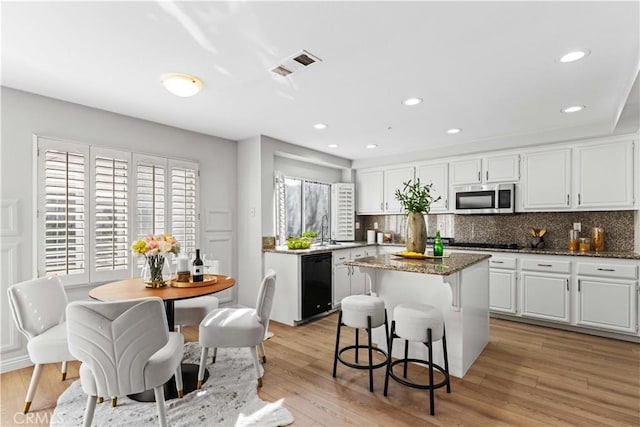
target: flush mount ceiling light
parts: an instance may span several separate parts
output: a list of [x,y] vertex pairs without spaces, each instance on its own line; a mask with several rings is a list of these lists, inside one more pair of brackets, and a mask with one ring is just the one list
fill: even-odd
[[318,130],[323,130],[327,128],[328,126],[327,124],[321,123],[316,123],[318,124],[314,124],[313,127]]
[[586,108],[585,106],[581,105],[575,105],[577,106],[572,106],[564,108],[561,111],[564,113],[572,113],[580,111]]
[[406,106],[414,106],[419,104],[424,101],[420,98],[414,97],[402,101],[402,104]]
[[377,147],[377,145],[375,144],[369,144],[365,146],[365,148],[370,149],[378,148]]
[[446,131],[448,132],[446,133],[451,134],[456,134],[461,132],[462,130],[463,129],[456,128],[452,128]]
[[168,91],[177,96],[184,97],[192,96],[198,93],[203,87],[203,83],[197,78],[186,74],[178,73],[169,73],[163,75],[161,81],[163,85]]
[[561,57],[560,60],[561,63],[568,63],[577,61],[589,55],[590,51],[587,49],[581,49],[579,50],[573,51],[566,54]]
[[329,144],[328,147],[331,148],[336,148],[339,146],[336,144]]

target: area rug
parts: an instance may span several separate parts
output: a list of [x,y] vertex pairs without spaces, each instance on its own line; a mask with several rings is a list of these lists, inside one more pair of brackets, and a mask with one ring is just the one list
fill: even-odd
[[[284,398],[274,402],[267,402],[260,399],[257,394],[255,373],[248,349],[218,349],[216,364],[208,366],[210,376],[201,389],[188,394],[181,399],[173,399],[166,402],[168,426],[192,426],[196,425],[217,426],[286,426],[294,421],[292,414],[283,406]],[[158,426],[156,403],[143,403],[134,401],[126,397],[118,397],[117,408],[112,408],[108,400],[96,406],[93,425],[98,426]],[[82,426],[87,397],[77,379],[59,398],[52,417],[51,426]],[[184,362],[191,363],[199,363],[200,347],[198,343],[186,343]]]

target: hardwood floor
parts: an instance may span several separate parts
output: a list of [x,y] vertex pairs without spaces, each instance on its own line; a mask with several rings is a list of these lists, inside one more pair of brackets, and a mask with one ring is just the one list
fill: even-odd
[[[337,315],[333,315],[295,328],[272,322],[269,329],[276,335],[266,342],[267,362],[265,368],[264,385],[259,392],[262,399],[272,401],[285,397],[285,405],[295,417],[295,425],[307,426],[368,425],[394,426],[409,425],[533,426],[560,425],[587,426],[640,426],[640,345],[626,342],[495,319],[491,319],[490,343],[463,379],[452,378],[452,393],[448,394],[442,389],[436,390],[435,417],[428,415],[428,391],[407,388],[391,380],[389,387],[389,397],[383,397],[384,376],[382,368],[374,372],[374,393],[368,392],[368,372],[338,366],[337,378],[331,377]],[[59,365],[48,365],[43,374],[28,419],[21,411],[32,368],[26,368],[1,375],[1,426],[48,425],[57,398],[78,376],[78,363],[70,363],[67,382],[59,381]],[[185,328],[186,339],[191,342],[197,338],[197,327]],[[426,372],[424,368],[412,366],[409,373],[412,378]],[[347,342],[353,341],[353,330],[344,327],[343,339]]]

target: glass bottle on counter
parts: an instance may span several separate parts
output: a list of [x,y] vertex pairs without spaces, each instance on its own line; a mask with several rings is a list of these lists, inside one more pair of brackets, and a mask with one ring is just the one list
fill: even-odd
[[433,255],[436,256],[443,256],[444,248],[444,246],[441,238],[440,231],[438,230],[435,237],[433,245]]
[[594,251],[599,252],[604,251],[604,230],[602,226],[597,226],[592,228],[592,246]]
[[577,230],[573,229],[569,231],[568,249],[571,251],[577,251],[579,248],[579,233]]

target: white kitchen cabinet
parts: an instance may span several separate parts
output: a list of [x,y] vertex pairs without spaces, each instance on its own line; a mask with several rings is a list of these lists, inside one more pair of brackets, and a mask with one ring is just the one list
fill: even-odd
[[367,276],[358,269],[353,267],[344,265],[344,262],[351,259],[357,259],[375,254],[375,246],[369,247],[337,250],[333,251],[333,303],[334,307],[339,304],[344,297],[351,295],[364,294],[366,291],[366,286]]
[[496,312],[515,314],[517,311],[517,284],[516,259],[492,256],[489,262],[490,292],[490,310]]
[[452,162],[452,185],[459,185],[489,183],[506,182],[518,182],[520,178],[520,159],[519,155],[510,154],[508,155],[490,156],[482,158],[461,160]]
[[381,170],[373,171],[358,171],[356,177],[357,189],[356,187],[357,203],[357,209],[359,214],[372,214],[384,212],[384,172]]
[[399,214],[403,212],[400,202],[396,200],[395,193],[398,189],[402,191],[404,187],[404,183],[414,179],[414,167],[400,167],[398,168],[385,169],[384,174],[384,189],[385,207],[384,209],[386,213],[395,213]]
[[402,213],[402,209],[400,204],[395,198],[395,190],[404,188],[404,183],[414,178],[414,167],[394,167],[382,170],[364,171],[358,171],[356,179],[357,185],[357,206],[358,214]]
[[564,149],[548,150],[524,154],[524,166],[523,181],[521,187],[524,193],[522,197],[523,211],[558,211],[569,210],[571,206],[571,149]]
[[634,151],[635,145],[632,140],[621,140],[595,144],[579,146],[575,149],[576,157],[575,169],[576,173],[576,209],[585,210],[634,208]]
[[433,198],[442,197],[439,201],[435,202],[430,205],[430,213],[443,213],[450,212],[449,205],[449,163],[438,163],[436,164],[430,164],[418,165],[416,168],[416,179],[419,178],[422,184],[432,184],[432,189],[431,194]]
[[639,262],[632,262],[604,260],[596,261],[582,261],[576,262],[577,279],[577,324],[583,326],[614,331],[638,333],[638,303],[636,295],[638,286]]
[[532,272],[527,271],[522,273],[522,316],[527,317],[565,323],[570,323],[570,294],[569,275],[563,275]]
[[578,277],[577,324],[584,326],[593,327],[615,331],[630,332],[637,332],[637,303],[636,296],[637,282],[628,280],[610,280],[600,278]]

